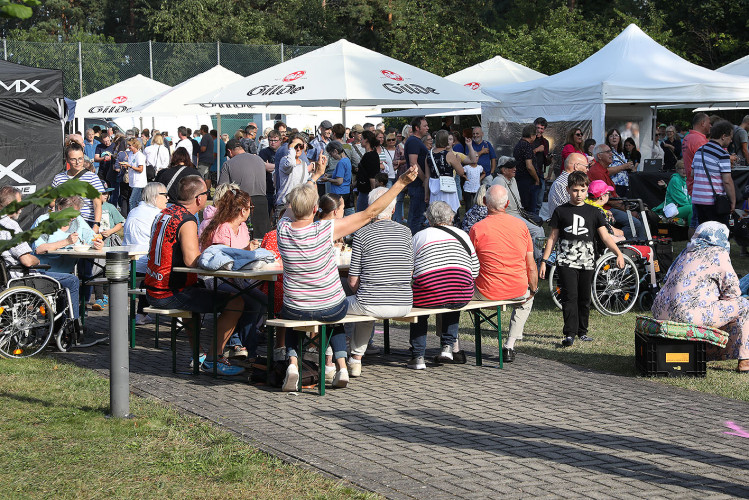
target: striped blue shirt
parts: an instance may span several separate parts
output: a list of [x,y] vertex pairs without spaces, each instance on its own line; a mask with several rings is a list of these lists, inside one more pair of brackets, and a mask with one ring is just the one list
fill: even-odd
[[[99,177],[94,173],[87,171],[77,179],[90,184],[102,194],[104,191],[104,187]],[[89,222],[96,222],[94,219],[93,203],[91,199],[83,198],[83,205],[80,211],[83,219]],[[73,176],[69,176],[67,172],[61,172],[54,177],[52,183],[52,187],[56,187],[73,178]]]
[[[698,149],[694,156],[692,167],[694,182],[692,194],[692,200],[694,204],[705,205],[714,205],[714,200],[713,188],[716,194],[725,194],[721,173],[731,173],[730,157],[726,150],[713,140],[710,141]],[[710,178],[709,182],[708,180],[705,169],[709,172]],[[712,187],[711,189],[710,181],[712,182]]]

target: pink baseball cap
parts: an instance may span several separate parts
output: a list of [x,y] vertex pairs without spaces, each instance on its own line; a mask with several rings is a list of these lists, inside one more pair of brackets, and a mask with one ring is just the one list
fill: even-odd
[[588,190],[589,195],[595,198],[600,198],[604,194],[608,192],[614,192],[615,188],[607,184],[601,180],[595,180],[590,183]]

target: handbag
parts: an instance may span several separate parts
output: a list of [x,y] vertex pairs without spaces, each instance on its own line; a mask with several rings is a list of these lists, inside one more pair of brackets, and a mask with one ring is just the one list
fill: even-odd
[[[454,177],[450,176],[444,176],[440,175],[439,178],[440,187],[440,191],[446,193],[457,193],[457,186]],[[436,165],[432,150],[430,150],[430,155],[432,163],[435,169],[439,172]]]
[[702,165],[714,196],[714,204],[715,210],[718,215],[726,215],[731,213],[731,203],[730,199],[727,194],[717,194],[713,186],[711,178],[705,164],[704,157],[704,151],[702,148],[700,151],[701,153]]
[[153,182],[156,176],[156,170],[155,166],[151,165],[146,165],[146,173],[147,181],[149,182]]
[[516,204],[518,211],[522,218],[523,218],[532,224],[539,227],[543,226],[543,221],[541,217],[533,213],[528,211],[523,208],[520,202],[508,186],[507,190],[513,198]]

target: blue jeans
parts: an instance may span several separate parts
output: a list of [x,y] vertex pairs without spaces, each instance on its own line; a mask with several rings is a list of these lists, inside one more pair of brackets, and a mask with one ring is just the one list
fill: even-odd
[[142,192],[144,188],[139,188],[135,187],[132,188],[131,195],[129,199],[129,210],[133,211],[135,207],[137,207],[141,200]]
[[[348,301],[344,300],[339,304],[329,308],[314,310],[300,310],[289,307],[284,304],[280,312],[280,317],[285,319],[300,320],[309,320],[325,322],[335,322],[345,317],[348,310]],[[333,330],[330,336],[330,345],[334,353],[334,359],[347,358],[345,332],[342,325],[336,325]],[[296,349],[298,346],[298,334],[288,327],[285,339],[286,339],[287,353],[289,357],[299,357]],[[326,346],[320,347],[325,350]]]
[[426,210],[425,198],[423,185],[416,187],[408,186],[408,191],[410,202],[408,216],[408,225],[413,235],[422,229],[424,214]]
[[545,194],[546,182],[544,178],[540,178],[540,184],[537,188],[535,203],[536,202],[534,209],[532,210],[534,214],[538,215],[542,206],[543,202],[544,194]]
[[395,212],[393,215],[393,219],[395,222],[402,223],[404,216],[403,207],[403,203],[405,195],[405,191],[401,191],[397,196],[396,201]]
[[[424,357],[426,348],[426,340],[428,320],[428,316],[419,316],[417,323],[410,323],[410,340],[412,357]],[[441,338],[441,346],[453,346],[457,338],[458,334],[460,311],[441,314],[441,330],[440,334]]]
[[620,225],[626,239],[631,239],[635,237],[642,239],[646,238],[644,227],[640,219],[633,217],[633,223],[637,234],[633,235],[628,219],[627,212],[618,209],[612,208],[610,210],[619,228]]
[[[259,290],[255,288],[241,295],[244,301],[244,312],[238,321],[234,332],[226,343],[227,346],[232,346],[239,345],[247,348],[250,357],[255,357],[259,341],[259,328],[262,323],[264,314],[267,310],[268,297]],[[234,294],[238,292],[234,286],[223,282],[218,285],[218,290]]]
[[62,287],[66,288],[69,291],[73,313],[73,319],[77,319],[79,316],[79,303],[80,281],[75,275],[66,273],[50,272],[43,272],[41,273],[58,281]]
[[367,209],[369,204],[368,201],[368,197],[369,193],[365,193],[359,192],[358,195],[356,205],[356,211],[359,212],[363,211]]

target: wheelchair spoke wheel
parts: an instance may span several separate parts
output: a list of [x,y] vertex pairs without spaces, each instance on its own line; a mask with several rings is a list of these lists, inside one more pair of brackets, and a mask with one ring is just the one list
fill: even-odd
[[20,358],[34,356],[45,348],[52,335],[54,323],[54,311],[46,297],[40,292],[32,288],[23,286],[9,288],[0,293],[0,355],[11,358]]
[[599,312],[606,315],[620,315],[629,311],[637,303],[639,288],[639,275],[636,265],[628,256],[624,255],[625,266],[620,270],[616,265],[616,256],[612,253],[607,253],[598,259],[594,273],[592,288],[592,298],[594,305]]
[[552,266],[548,272],[548,276],[549,286],[551,294],[552,300],[557,307],[561,310],[562,309],[561,300],[561,289],[559,283],[559,279],[557,271],[556,273],[557,266]]

